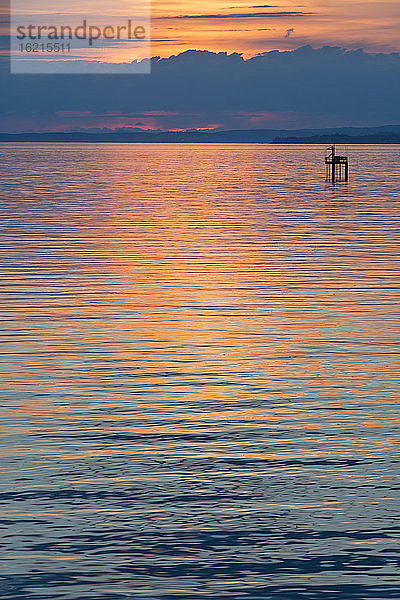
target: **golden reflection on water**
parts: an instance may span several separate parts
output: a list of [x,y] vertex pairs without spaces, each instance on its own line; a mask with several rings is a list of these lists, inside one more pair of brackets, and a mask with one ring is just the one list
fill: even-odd
[[[327,188],[322,178],[321,147],[301,147],[308,166],[306,172],[297,161],[299,147],[248,146],[44,145],[0,146],[9,186],[2,205],[4,236],[0,249],[3,295],[0,307],[5,331],[0,378],[5,391],[2,412],[4,502],[12,494],[12,509],[1,512],[4,518],[28,519],[24,553],[15,538],[10,544],[12,570],[29,572],[32,567],[44,575],[39,584],[46,587],[47,561],[76,558],[68,600],[86,595],[93,584],[99,597],[109,600],[126,578],[141,579],[131,598],[144,599],[151,589],[165,595],[170,586],[180,586],[184,599],[205,593],[214,597],[231,589],[245,598],[262,597],[264,587],[276,585],[292,600],[301,600],[288,586],[292,580],[312,600],[328,595],[330,587],[353,583],[353,554],[346,549],[367,531],[378,562],[393,543],[398,515],[393,484],[397,471],[399,409],[398,392],[398,192],[398,147],[352,148],[352,177],[348,187]],[[385,585],[373,560],[364,555],[364,579],[356,584],[372,599],[371,585]],[[27,534],[40,523],[47,555],[29,553],[37,544]],[[332,582],[322,562],[327,553],[341,556]],[[167,534],[169,547],[162,554],[163,581],[152,569]],[[236,536],[219,555],[218,536]],[[336,588],[338,600],[355,598],[350,589]],[[367,167],[371,159],[381,166],[374,180]],[[322,592],[312,597],[310,574]],[[271,552],[278,558],[273,570],[266,567]],[[77,525],[85,514],[86,533]],[[82,579],[90,563],[89,585]],[[306,569],[307,559],[318,566]]]

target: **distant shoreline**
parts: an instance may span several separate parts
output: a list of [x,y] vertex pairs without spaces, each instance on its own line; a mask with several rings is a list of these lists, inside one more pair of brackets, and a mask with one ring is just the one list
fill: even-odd
[[386,134],[378,134],[358,136],[338,135],[331,136],[327,135],[320,136],[298,137],[290,137],[284,138],[278,137],[273,140],[273,144],[331,144],[333,143],[345,145],[350,144],[400,144],[400,134],[392,133]]
[[[342,144],[400,144],[400,126],[392,126],[397,131],[391,131],[387,128],[342,128],[342,130],[300,130],[296,131],[280,130],[247,130],[215,131],[153,132],[137,130],[131,131],[99,132],[42,132],[0,133],[0,142],[4,142],[75,143],[215,143],[288,144],[321,144],[328,145],[333,143]],[[343,132],[349,129],[352,134]]]

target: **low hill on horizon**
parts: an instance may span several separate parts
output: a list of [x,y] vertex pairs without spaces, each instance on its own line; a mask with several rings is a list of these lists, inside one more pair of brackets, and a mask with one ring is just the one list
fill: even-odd
[[342,143],[346,144],[355,143],[400,143],[400,125],[388,125],[372,127],[348,127],[316,129],[285,130],[263,129],[239,130],[212,130],[200,131],[196,130],[180,131],[153,131],[126,127],[112,131],[91,130],[73,131],[4,132],[0,132],[0,142],[60,142],[121,143],[246,143],[310,143],[321,144]]

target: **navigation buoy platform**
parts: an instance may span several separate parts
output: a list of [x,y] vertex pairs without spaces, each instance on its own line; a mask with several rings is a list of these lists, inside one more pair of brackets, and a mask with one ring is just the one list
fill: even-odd
[[346,183],[349,178],[349,165],[347,156],[342,156],[336,155],[336,151],[335,144],[327,148],[325,159],[326,171],[326,178],[331,180],[332,184],[333,183],[338,180],[343,180],[343,176]]

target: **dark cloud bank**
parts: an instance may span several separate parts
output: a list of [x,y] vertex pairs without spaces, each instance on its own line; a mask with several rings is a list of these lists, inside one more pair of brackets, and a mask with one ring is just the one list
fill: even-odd
[[[186,20],[203,19],[232,19],[255,18],[270,18],[291,17],[308,16],[314,13],[312,13],[297,11],[280,11],[276,12],[236,13],[196,14],[198,15],[178,15],[172,16],[156,17],[155,20],[171,20],[182,19]],[[251,8],[257,8],[256,6]]]
[[239,54],[214,53],[203,51],[190,51],[165,59],[153,58],[151,75],[9,75],[8,63],[2,62],[0,109],[2,116],[54,115],[58,111],[86,111],[97,114],[113,111],[125,114],[135,111],[272,111],[287,111],[333,115],[347,123],[389,123],[400,122],[400,54],[368,54],[361,50],[349,51],[333,47],[316,49],[306,46],[293,51],[268,53],[246,60]]

